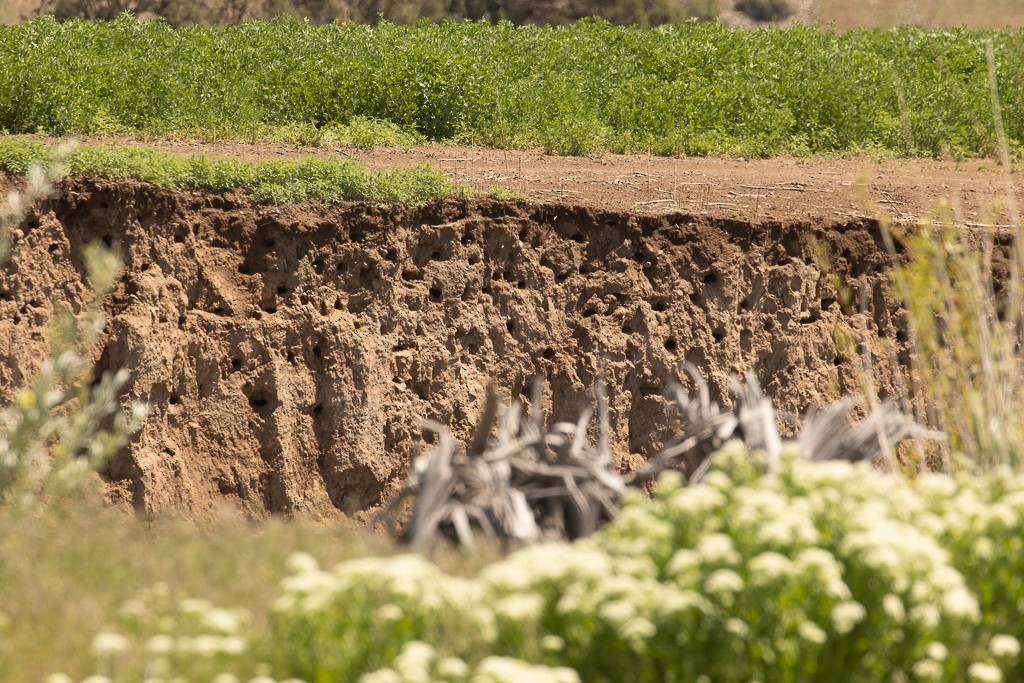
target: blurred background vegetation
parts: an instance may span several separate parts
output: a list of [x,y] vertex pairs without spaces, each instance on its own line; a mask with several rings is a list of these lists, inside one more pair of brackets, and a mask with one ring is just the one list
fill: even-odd
[[587,16],[599,16],[616,24],[636,24],[643,27],[689,20],[719,20],[732,25],[755,26],[761,23],[834,23],[839,30],[857,27],[883,28],[906,23],[938,28],[962,25],[971,28],[994,28],[1024,25],[1024,0],[866,0],[858,3],[845,0],[3,0],[0,4],[0,23],[14,23],[50,13],[59,18],[111,19],[126,10],[145,18],[162,18],[175,27],[188,24],[222,25],[287,15],[317,23],[339,20],[366,24],[382,17],[394,23],[411,23],[419,20],[468,19],[510,20],[515,23],[566,24]]

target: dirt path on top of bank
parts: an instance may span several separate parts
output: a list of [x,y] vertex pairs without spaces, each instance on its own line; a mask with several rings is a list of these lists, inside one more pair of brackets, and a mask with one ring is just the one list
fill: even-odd
[[[962,160],[784,157],[751,160],[695,157],[682,158],[608,154],[591,157],[552,156],[537,150],[504,150],[467,146],[426,145],[407,148],[377,148],[370,150],[324,147],[304,147],[281,143],[245,143],[178,140],[139,140],[124,138],[82,138],[82,144],[116,143],[147,146],[174,152],[229,156],[251,161],[266,158],[332,157],[359,160],[372,169],[429,164],[456,180],[484,193],[495,187],[512,190],[535,202],[563,204],[648,215],[681,212],[701,216],[749,221],[843,220],[884,215],[907,224],[934,213],[938,199],[947,197],[960,224],[1010,225],[1013,209],[1005,199],[1010,188],[1024,198],[1024,177],[1018,164],[1009,175],[994,161],[983,159]],[[38,138],[53,143],[55,138]]]

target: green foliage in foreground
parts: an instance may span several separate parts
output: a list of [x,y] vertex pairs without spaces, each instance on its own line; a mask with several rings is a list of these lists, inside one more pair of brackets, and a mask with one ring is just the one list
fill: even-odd
[[202,602],[157,584],[128,600],[118,621],[97,622],[94,669],[118,680],[137,680],[145,672],[210,681],[217,671],[249,677],[255,668],[281,679],[391,683],[422,681],[720,681],[1011,681],[1024,675],[1019,656],[1024,623],[1018,605],[1024,597],[1024,479],[1003,468],[983,476],[923,474],[914,483],[846,462],[815,463],[788,456],[777,474],[765,477],[757,459],[735,444],[720,452],[706,485],[684,487],[677,476],[664,476],[652,501],[636,493],[618,519],[589,541],[528,548],[484,567],[471,578],[449,574],[419,555],[350,559],[328,570],[306,553],[294,553],[279,589],[254,588],[248,601],[216,603],[215,591],[231,587],[208,585]]
[[[129,178],[178,187],[216,191],[242,189],[254,199],[283,202],[306,200],[328,202],[359,200],[392,203],[419,204],[452,197],[459,189],[441,173],[427,167],[368,171],[361,163],[345,160],[324,160],[320,159],[244,161],[231,158],[213,158],[202,155],[181,155],[143,147],[105,145],[77,148],[67,156],[66,162],[69,174],[108,178]],[[33,165],[50,165],[58,154],[55,147],[17,137],[2,137],[0,141],[0,172],[23,175]]]
[[1021,31],[937,31],[908,27],[883,32],[862,30],[838,33],[813,27],[745,31],[714,24],[687,23],[644,30],[587,19],[565,28],[461,23],[369,26],[337,23],[320,27],[285,19],[217,28],[173,28],[158,22],[141,23],[126,14],[111,22],[58,22],[46,18],[0,30],[0,131],[61,134],[167,134],[239,139],[290,136],[310,140],[371,121],[434,140],[456,140],[500,146],[542,146],[561,153],[580,154],[606,149],[651,151],[662,154],[718,152],[752,154],[875,151],[897,154],[988,155],[997,147],[984,45],[993,43],[1007,136],[1018,153],[1024,140],[1024,44]]

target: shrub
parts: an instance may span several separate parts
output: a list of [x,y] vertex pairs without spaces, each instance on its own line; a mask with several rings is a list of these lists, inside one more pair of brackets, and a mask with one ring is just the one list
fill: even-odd
[[[973,670],[1009,671],[1017,664],[1015,646],[1024,635],[1016,610],[1018,563],[1024,562],[1024,543],[1010,544],[1024,518],[1016,509],[1024,487],[1024,477],[1001,472],[982,478],[926,475],[916,492],[901,479],[843,462],[815,463],[787,454],[777,475],[765,477],[756,457],[733,445],[718,454],[706,486],[682,487],[676,474],[663,476],[653,501],[635,493],[619,518],[591,540],[570,545],[545,545],[518,552],[469,579],[450,577],[419,557],[349,562],[325,571],[302,558],[275,606],[275,639],[284,672],[312,679],[352,679],[373,670],[363,681],[416,680],[403,672],[412,647],[427,663],[454,656],[470,671],[489,657],[506,657],[551,667],[569,667],[586,681],[687,681],[703,675],[717,681],[777,680],[848,681],[964,679]],[[977,545],[988,559],[999,553],[998,571],[985,571],[972,548]],[[429,652],[411,641],[429,642]]]
[[737,0],[734,6],[737,10],[747,15],[756,21],[765,22],[781,21],[791,16],[794,10],[789,0]]

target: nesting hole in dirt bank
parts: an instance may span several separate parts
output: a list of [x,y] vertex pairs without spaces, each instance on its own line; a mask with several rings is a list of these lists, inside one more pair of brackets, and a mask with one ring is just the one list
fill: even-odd
[[[137,302],[117,303],[106,311],[118,359],[136,374],[139,390],[174,408],[173,420],[149,422],[124,457],[140,463],[160,452],[151,445],[174,441],[186,474],[144,494],[147,509],[167,508],[185,499],[199,510],[223,502],[198,499],[207,490],[217,499],[216,477],[229,470],[231,501],[258,517],[276,509],[301,512],[314,507],[306,492],[326,490],[338,510],[363,510],[401,479],[411,453],[423,446],[418,430],[423,418],[438,419],[462,442],[478,416],[483,388],[492,380],[505,398],[530,397],[524,378],[539,373],[547,379],[543,400],[561,407],[558,419],[575,419],[582,394],[591,389],[602,358],[607,358],[613,449],[625,468],[636,464],[666,443],[672,410],[660,394],[671,378],[685,378],[678,364],[690,359],[712,378],[712,393],[725,392],[724,377],[752,366],[763,377],[781,378],[765,388],[791,412],[820,390],[820,377],[838,375],[842,384],[854,370],[817,330],[796,324],[804,312],[822,310],[827,323],[844,314],[818,272],[799,258],[777,272],[779,228],[724,225],[698,217],[686,225],[671,217],[612,216],[607,212],[558,209],[453,204],[426,210],[282,205],[273,209],[237,204],[228,215],[211,211],[194,196],[147,188],[139,206],[160,208],[144,218],[148,225],[200,225],[201,240],[191,237],[167,259],[172,234],[140,230],[125,241],[127,268],[135,274],[151,260],[150,276],[138,278]],[[83,238],[47,234],[35,247],[47,263],[64,264]],[[147,363],[153,343],[161,349],[186,349],[207,360],[178,366]],[[105,231],[120,240],[122,226],[79,220],[78,232],[96,241]],[[826,231],[822,239],[838,255],[837,241],[855,244],[854,255],[860,259],[862,234]],[[14,333],[22,336],[46,319],[47,310],[29,310]],[[13,303],[0,303],[9,320],[31,295],[16,288]],[[172,325],[159,325],[147,311],[156,303]],[[347,242],[351,225],[366,233],[362,246]],[[886,317],[890,340],[900,327],[899,316]],[[811,387],[800,373],[809,367],[819,383]],[[789,288],[794,272],[804,279],[800,292]],[[404,343],[413,351],[395,359],[392,349]],[[220,318],[202,312],[222,308]],[[845,275],[853,264],[837,263]]]
[[247,399],[251,409],[256,413],[261,415],[266,416],[273,412],[278,403],[276,396],[270,391],[263,389],[252,389],[247,394]]

